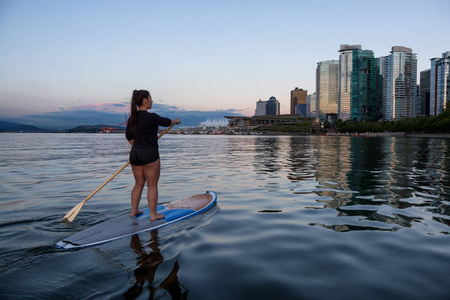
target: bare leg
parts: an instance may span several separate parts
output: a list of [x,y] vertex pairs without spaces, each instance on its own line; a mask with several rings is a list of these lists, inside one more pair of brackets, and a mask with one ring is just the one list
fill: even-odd
[[165,216],[156,212],[157,207],[158,195],[158,183],[160,175],[160,159],[152,163],[143,166],[143,168],[148,189],[147,194],[147,198],[149,206],[150,212],[150,220],[156,220],[164,218]]
[[132,191],[131,196],[131,204],[132,210],[130,214],[131,217],[144,213],[142,211],[138,210],[139,206],[140,200],[145,183],[145,176],[143,168],[143,166],[138,166],[132,165],[132,169],[135,180],[135,184]]

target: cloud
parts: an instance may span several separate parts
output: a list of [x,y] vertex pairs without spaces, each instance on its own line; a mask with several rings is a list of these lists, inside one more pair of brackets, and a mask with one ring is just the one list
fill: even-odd
[[108,112],[125,113],[129,112],[129,104],[128,102],[124,102],[120,103],[114,102],[116,103],[101,103],[87,104],[80,106],[74,107],[71,109],[72,111],[93,110]]
[[[84,125],[96,125],[100,124],[109,125],[120,125],[125,123],[125,115],[128,115],[129,103],[112,103],[110,104],[92,104],[79,107],[68,110],[61,109],[58,111],[39,114],[27,115],[12,118],[4,119],[6,121],[21,123],[29,125],[33,125],[41,128],[62,130]],[[178,118],[182,121],[181,126],[195,126],[208,119],[219,119],[228,116],[241,115],[239,110],[231,109],[225,110],[203,111],[189,111],[173,106],[158,103],[154,103],[150,112],[154,112],[164,117],[173,119]]]
[[122,108],[123,107],[127,107],[127,105],[123,103],[122,104],[118,103],[120,104],[117,103],[112,104],[113,107],[118,107]]
[[40,128],[53,129],[58,129],[58,130],[71,128],[82,125],[91,125],[104,124],[110,125],[123,123],[125,120],[124,115],[118,113],[86,109],[86,110],[70,110],[52,112],[40,114],[28,115],[13,118],[14,122],[27,124],[36,126]]

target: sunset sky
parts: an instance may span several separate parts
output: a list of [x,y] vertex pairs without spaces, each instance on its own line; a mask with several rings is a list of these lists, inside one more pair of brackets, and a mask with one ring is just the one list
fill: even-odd
[[405,46],[413,49],[418,58],[418,73],[430,67],[430,59],[450,50],[450,40],[448,36],[450,1],[444,0],[313,1],[241,1],[122,1],[0,0],[0,120],[13,120],[49,127],[71,119],[72,124],[91,122],[108,114],[112,123],[123,122],[124,113],[128,112],[131,93],[135,89],[149,89],[155,102],[155,111],[164,116],[186,118],[191,123],[230,114],[253,116],[258,99],[267,100],[274,95],[281,103],[281,113],[289,113],[290,91],[296,87],[307,89],[309,94],[315,92],[315,73],[317,62],[338,59],[340,44],[361,44],[363,49],[373,50],[376,57],[388,55],[392,46]]

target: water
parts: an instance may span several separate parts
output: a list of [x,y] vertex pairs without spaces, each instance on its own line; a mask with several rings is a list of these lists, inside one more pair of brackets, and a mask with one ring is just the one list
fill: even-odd
[[162,168],[160,184],[160,203],[211,190],[218,192],[218,205],[205,214],[160,230],[156,234],[146,233],[90,248],[73,251],[62,251],[54,248],[55,243],[73,233],[129,211],[129,195],[134,181],[128,167],[87,203],[73,223],[62,222],[62,217],[126,163],[129,146],[121,134],[0,134],[0,299],[99,299],[148,299],[182,299],[239,299],[446,299],[450,293],[450,173],[450,139],[416,138],[217,136],[187,136],[165,135],[160,141]]

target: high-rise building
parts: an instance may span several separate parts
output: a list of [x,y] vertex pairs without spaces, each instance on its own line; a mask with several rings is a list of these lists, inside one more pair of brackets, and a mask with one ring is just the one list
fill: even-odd
[[377,120],[381,118],[381,95],[380,91],[381,83],[381,76],[379,75],[377,59],[374,56],[373,51],[367,50],[354,49],[352,57],[353,62],[352,71],[350,106],[351,119],[356,121],[371,120]]
[[307,95],[307,117],[316,117],[316,104],[317,100],[316,93],[312,93],[314,94]]
[[428,116],[430,115],[430,69],[419,72],[421,73],[420,74],[420,86],[421,108],[421,115]]
[[269,100],[265,101],[260,100],[255,104],[257,105],[254,116],[260,116],[279,115],[280,113],[280,103],[276,98],[272,96]]
[[[351,117],[351,84],[352,80],[353,60],[353,50],[361,50],[361,45],[355,45],[341,44],[340,47],[339,67],[338,74],[339,74],[338,81],[338,117],[343,120],[349,120]],[[320,103],[320,98],[318,94],[318,100]]]
[[291,99],[290,114],[297,114],[301,116],[302,117],[306,117],[306,106],[307,90],[299,89],[297,86],[295,89],[291,91]]
[[410,48],[399,46],[393,46],[390,55],[379,59],[382,65],[380,68],[383,78],[383,118],[387,120],[392,120],[409,117],[417,117],[420,105],[417,102],[417,62],[416,55]]
[[318,62],[316,73],[316,95],[317,99],[316,112],[316,118],[320,118],[320,120],[333,119],[337,118],[339,109],[339,61],[335,60],[328,61]]
[[448,103],[450,100],[450,51],[442,53],[442,58],[435,58],[431,59],[430,82],[430,115],[436,116],[448,107]]

